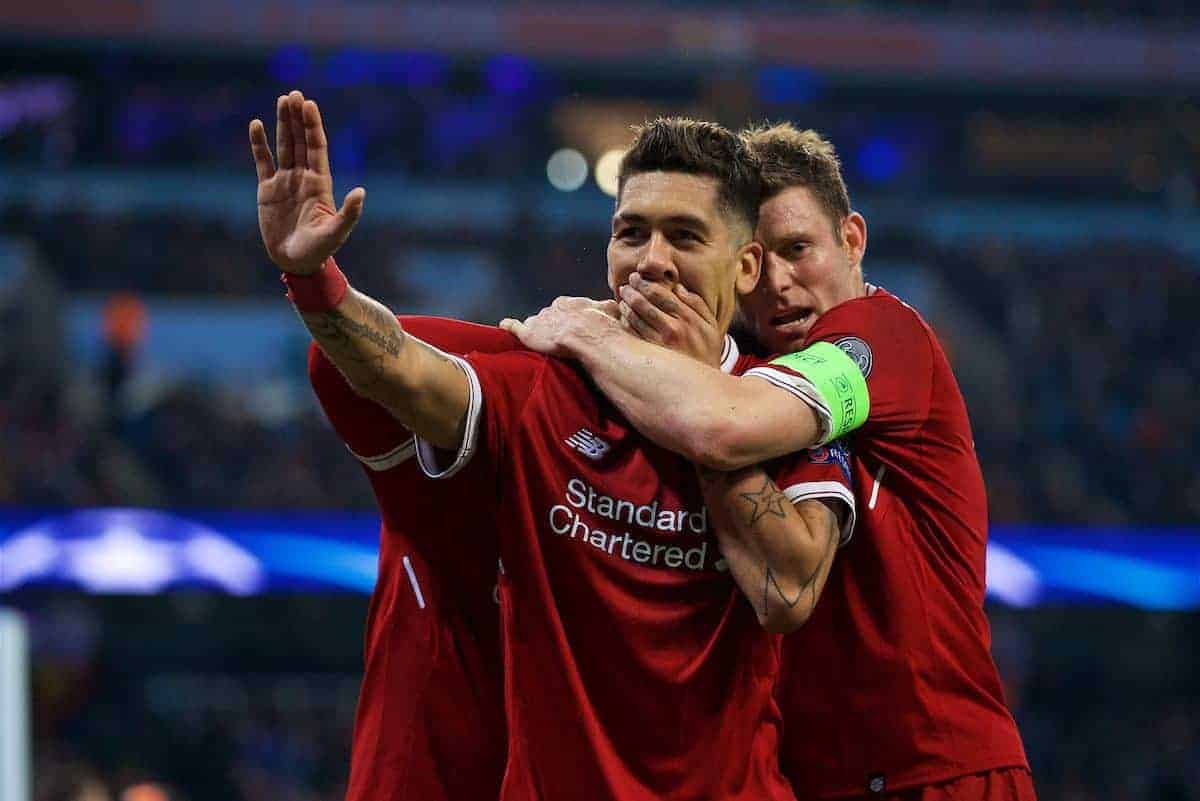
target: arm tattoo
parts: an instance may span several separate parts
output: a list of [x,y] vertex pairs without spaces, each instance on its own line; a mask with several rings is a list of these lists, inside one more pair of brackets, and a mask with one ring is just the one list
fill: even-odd
[[[347,334],[365,339],[392,357],[397,357],[404,343],[404,335],[402,331],[399,336],[387,329],[395,325],[394,317],[386,321],[382,319],[384,313],[372,306],[367,306],[367,315],[376,319],[364,324],[345,316],[334,309],[325,315],[331,320],[332,324]],[[369,322],[375,322],[374,328]]]
[[782,587],[778,584],[770,567],[765,567],[765,577],[763,591],[763,613],[765,617],[769,612],[769,599],[770,589],[773,588],[779,597],[788,608],[794,608],[802,598],[805,588],[803,584],[797,592],[795,598],[789,599]]
[[753,492],[739,493],[739,497],[747,501],[750,506],[748,513],[747,525],[754,525],[768,513],[782,519],[787,519],[784,504],[787,500],[786,496],[781,492],[770,478],[766,477],[760,490]]
[[806,591],[812,595],[811,605],[815,607],[817,599],[817,579],[828,566],[831,553],[835,552],[840,533],[837,515],[830,510],[831,521],[827,528],[828,537],[820,559],[809,576],[800,582],[794,598],[790,598],[778,582],[770,566],[764,564],[763,605],[763,617],[769,616],[771,588],[789,609],[794,608],[802,599]]
[[387,360],[398,357],[407,340],[407,336],[398,326],[394,318],[386,308],[367,302],[362,304],[362,321],[354,319],[338,310],[332,310],[324,313],[301,315],[313,336],[351,383],[364,392],[372,391],[385,381]]

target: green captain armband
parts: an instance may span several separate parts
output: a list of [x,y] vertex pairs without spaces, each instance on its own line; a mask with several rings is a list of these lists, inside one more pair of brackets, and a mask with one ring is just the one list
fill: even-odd
[[830,431],[825,441],[832,441],[859,428],[868,418],[870,402],[865,376],[856,361],[836,345],[828,342],[816,342],[804,350],[775,358],[770,362],[790,369],[801,374],[810,381],[830,412],[831,422]]

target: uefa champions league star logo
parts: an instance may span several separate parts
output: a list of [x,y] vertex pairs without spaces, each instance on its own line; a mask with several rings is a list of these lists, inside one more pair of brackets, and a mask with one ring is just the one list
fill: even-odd
[[155,593],[177,585],[205,586],[242,596],[260,591],[267,577],[259,558],[210,527],[163,512],[132,509],[100,509],[82,511],[39,521],[0,542],[0,563],[5,566],[0,578],[0,590],[10,590],[29,583],[69,583],[93,593],[143,594]]

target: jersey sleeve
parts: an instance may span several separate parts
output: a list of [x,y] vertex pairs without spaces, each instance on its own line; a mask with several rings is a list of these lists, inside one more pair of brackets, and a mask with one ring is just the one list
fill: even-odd
[[406,331],[438,349],[452,354],[481,353],[497,353],[523,349],[520,341],[510,334],[497,327],[439,317],[398,315],[398,319]]
[[[372,471],[385,471],[395,467],[413,456],[415,449],[411,434],[382,406],[357,394],[337,368],[314,341],[310,346],[308,356],[309,379],[319,403],[335,431],[356,458]],[[479,352],[484,353],[498,353],[521,348],[520,341],[498,328],[443,318],[414,316],[398,316],[405,331],[439,349],[451,353]]]
[[468,380],[470,395],[463,438],[455,452],[442,451],[420,437],[416,439],[418,461],[423,471],[431,478],[446,478],[455,474],[468,464],[479,450],[483,450],[492,462],[498,464],[501,456],[506,450],[507,439],[519,424],[520,417],[548,363],[547,357],[528,351],[514,351],[503,353],[470,353],[462,357],[449,356],[464,371]]
[[821,500],[840,510],[841,529],[839,545],[845,545],[852,536],[856,518],[855,496],[853,491],[849,449],[843,441],[839,440],[790,455],[768,465],[768,472],[787,498],[794,504],[809,500]]
[[[929,415],[934,374],[934,353],[929,331],[915,311],[893,297],[861,298],[842,304],[823,315],[812,328],[804,351],[776,358],[746,373],[768,380],[800,397],[817,411],[825,429],[826,439],[844,436],[860,426],[869,431],[911,432],[921,427]],[[852,392],[840,393],[831,381],[826,387],[819,384],[820,370],[806,370],[804,357],[816,355],[841,360],[839,352],[848,358],[841,362],[843,371],[854,372],[845,367],[852,364],[864,381],[865,395],[859,400]],[[840,404],[848,422],[837,431],[837,410],[830,407]]]

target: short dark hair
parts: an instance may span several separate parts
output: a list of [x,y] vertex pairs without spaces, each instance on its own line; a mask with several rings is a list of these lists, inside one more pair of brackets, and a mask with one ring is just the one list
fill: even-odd
[[661,117],[634,127],[635,139],[622,159],[618,176],[618,198],[629,176],[656,171],[675,172],[712,177],[717,181],[717,201],[722,211],[748,224],[751,234],[757,225],[761,182],[757,159],[744,140],[720,124],[679,117]]
[[760,165],[763,202],[794,186],[803,186],[810,190],[829,216],[835,227],[851,212],[848,191],[841,173],[840,162],[833,144],[811,129],[801,130],[787,122],[749,127],[740,135],[756,157]]

